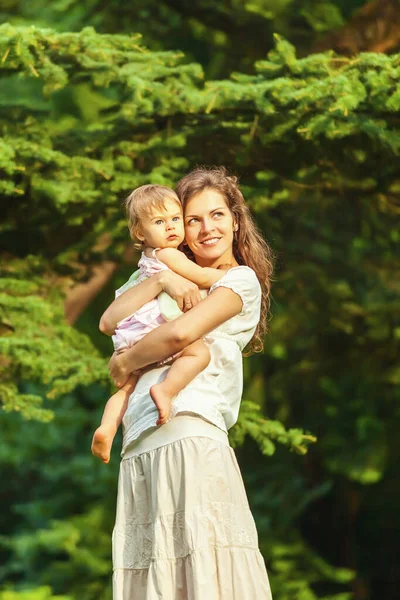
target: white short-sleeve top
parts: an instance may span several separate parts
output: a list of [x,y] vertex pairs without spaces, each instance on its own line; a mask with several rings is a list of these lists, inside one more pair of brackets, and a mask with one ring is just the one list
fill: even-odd
[[[222,286],[232,289],[242,299],[242,311],[212,331],[205,338],[212,356],[209,365],[173,399],[171,417],[183,412],[189,412],[200,416],[226,432],[237,421],[243,388],[242,351],[252,338],[260,318],[261,296],[261,288],[254,271],[246,266],[239,266],[231,269],[217,282],[210,288],[209,293]],[[141,376],[134,391],[129,399],[128,407],[123,419],[123,454],[128,446],[147,430],[156,426],[158,412],[148,392],[151,386],[164,379],[168,365],[150,370]]]

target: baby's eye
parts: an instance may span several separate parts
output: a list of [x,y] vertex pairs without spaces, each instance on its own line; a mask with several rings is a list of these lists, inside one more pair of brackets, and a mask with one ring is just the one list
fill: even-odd
[[173,218],[173,221],[180,221],[181,217],[179,216],[177,216]]
[[157,225],[159,225],[163,223],[163,220],[162,219],[158,219],[155,223]]

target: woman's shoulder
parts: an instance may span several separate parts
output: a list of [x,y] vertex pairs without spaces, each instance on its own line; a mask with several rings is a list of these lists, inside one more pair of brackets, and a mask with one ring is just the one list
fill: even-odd
[[220,285],[224,285],[228,282],[235,284],[240,287],[240,286],[260,288],[260,285],[256,274],[254,270],[246,265],[238,265],[230,269],[214,284],[210,287],[210,292],[216,287]]
[[240,296],[242,300],[244,310],[252,305],[260,301],[261,295],[261,287],[255,271],[246,265],[239,265],[228,270],[221,279],[211,286],[209,293],[210,293],[219,287],[227,287]]

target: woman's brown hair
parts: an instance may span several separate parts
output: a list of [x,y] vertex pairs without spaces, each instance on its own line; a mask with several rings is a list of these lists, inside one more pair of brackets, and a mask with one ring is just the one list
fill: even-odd
[[263,350],[264,339],[267,329],[267,319],[270,306],[270,297],[271,279],[273,271],[273,253],[258,229],[245,202],[243,195],[239,187],[237,177],[229,174],[225,167],[217,167],[213,168],[199,167],[189,173],[179,181],[176,187],[176,192],[185,210],[187,202],[195,195],[206,189],[212,189],[218,191],[224,198],[238,228],[234,235],[233,250],[234,256],[238,264],[248,266],[254,270],[260,283],[262,292],[260,321],[249,346],[251,352],[259,352]]

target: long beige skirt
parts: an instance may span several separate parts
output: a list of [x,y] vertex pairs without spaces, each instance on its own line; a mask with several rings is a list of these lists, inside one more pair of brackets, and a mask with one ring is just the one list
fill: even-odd
[[241,475],[233,450],[228,446],[208,437],[187,437],[150,451],[122,460],[119,479],[116,522],[113,534],[113,599],[119,600],[268,600],[272,598],[263,558],[259,552],[256,528],[249,507]]

